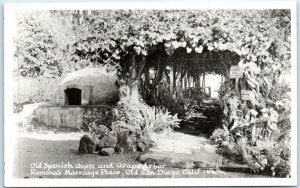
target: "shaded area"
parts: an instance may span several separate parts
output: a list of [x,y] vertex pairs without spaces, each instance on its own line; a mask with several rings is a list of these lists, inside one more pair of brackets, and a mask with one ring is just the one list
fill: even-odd
[[82,91],[80,89],[74,88],[69,88],[65,90],[66,97],[65,99],[66,101],[64,102],[68,105],[81,105],[81,95]]
[[194,106],[191,113],[188,114],[183,120],[180,125],[180,128],[175,128],[176,131],[197,136],[203,136],[207,138],[211,135],[211,134],[217,127],[221,127],[221,123],[222,110],[220,106],[215,99],[208,98],[203,100]]

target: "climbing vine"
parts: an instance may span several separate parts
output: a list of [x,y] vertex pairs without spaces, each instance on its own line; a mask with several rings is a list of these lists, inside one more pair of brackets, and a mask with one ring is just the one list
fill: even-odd
[[[230,64],[235,66],[236,62],[233,57],[227,57],[226,52],[230,52],[244,58],[246,62],[254,62],[261,70],[261,74],[267,76],[274,76],[267,81],[272,82],[285,71],[290,68],[290,12],[286,10],[100,10],[91,11],[50,11],[30,12],[20,20],[18,30],[28,35],[20,36],[16,39],[18,50],[16,56],[21,60],[18,68],[25,70],[20,72],[32,72],[32,75],[43,73],[46,69],[50,69],[52,74],[61,74],[74,69],[69,67],[75,65],[86,66],[101,63],[110,63],[116,65],[122,65],[120,69],[126,66],[132,67],[131,79],[138,80],[143,70],[150,69],[144,63],[151,65],[151,61],[144,61],[154,53],[166,54],[172,58],[161,59],[160,55],[156,57],[158,64],[168,65],[174,56],[182,55],[184,50],[186,55],[201,54],[205,52],[209,54],[215,53],[222,54],[222,62],[206,69],[205,71],[215,69],[217,73],[225,69],[229,70]],[[47,39],[37,39],[37,33],[42,33],[44,38],[48,35],[51,42],[41,43]],[[40,48],[31,48],[33,44],[40,44]],[[136,60],[126,58],[135,54]],[[34,52],[39,49],[46,49],[46,52]],[[183,66],[175,68],[180,72],[185,70],[180,70]],[[33,28],[33,24],[41,26]],[[167,66],[161,66],[162,71]],[[194,77],[190,71],[189,77]],[[123,63],[128,60],[132,63]],[[186,65],[190,62],[181,62]],[[36,42],[35,38],[42,42]],[[61,26],[66,29],[61,30]],[[43,54],[48,54],[44,58]],[[137,66],[132,65],[134,62]]]

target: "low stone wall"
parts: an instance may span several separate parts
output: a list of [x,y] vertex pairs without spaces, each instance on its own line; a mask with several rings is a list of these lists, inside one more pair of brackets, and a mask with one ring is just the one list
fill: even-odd
[[84,115],[91,115],[94,113],[106,113],[104,112],[110,109],[110,107],[101,105],[55,105],[45,104],[40,106],[35,110],[34,115],[38,124],[42,124],[47,126],[58,127],[79,128],[83,126],[84,120]]

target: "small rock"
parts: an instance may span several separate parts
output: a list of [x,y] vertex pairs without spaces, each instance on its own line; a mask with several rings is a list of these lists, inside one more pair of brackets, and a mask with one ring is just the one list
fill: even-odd
[[136,139],[133,134],[129,135],[126,135],[126,139],[124,144],[125,146],[125,148],[124,149],[129,152],[136,152],[137,148],[136,143]]
[[265,157],[263,160],[262,158],[261,164],[263,165],[267,165],[268,163],[267,159]]
[[148,138],[144,136],[142,136],[136,140],[138,141],[136,142],[141,142],[145,144],[146,145],[150,145],[150,140],[149,136]]
[[194,162],[195,167],[197,168],[201,168],[206,167],[206,166],[207,165],[202,162],[201,162],[197,161],[199,162]]
[[31,116],[27,116],[23,122],[22,125],[24,127],[29,127],[33,125],[34,125],[34,124],[37,120],[36,116],[34,115],[29,115]]
[[124,148],[117,146],[116,145],[115,150],[117,153],[122,155],[124,152]]
[[109,156],[113,155],[115,151],[114,148],[103,148],[100,153],[100,154],[105,156]]
[[117,135],[114,131],[110,131],[108,134],[98,141],[97,146],[97,147],[99,150],[103,148],[110,147],[116,147],[117,143],[118,143],[118,139]]
[[195,167],[195,163],[193,161],[187,160],[185,161],[173,162],[171,159],[169,163],[172,164],[173,167],[178,168],[186,169],[190,169]]
[[139,142],[137,145],[137,151],[143,152],[146,151],[147,147],[143,142]]
[[96,128],[95,129],[95,135],[100,139],[101,139],[109,134],[110,131],[109,128],[106,127],[102,125],[100,125]]
[[144,137],[146,136],[140,136],[142,137],[138,138],[136,142],[137,142],[137,150],[143,152],[147,150],[150,146],[150,138]]
[[258,159],[258,161],[261,161],[266,158],[266,155],[255,155],[256,159]]
[[251,151],[252,156],[253,155],[257,155],[261,154],[261,151],[257,148],[252,148]]
[[79,153],[84,154],[90,154],[94,153],[95,147],[96,145],[90,137],[86,135],[84,135],[80,140],[78,152],[79,150]]

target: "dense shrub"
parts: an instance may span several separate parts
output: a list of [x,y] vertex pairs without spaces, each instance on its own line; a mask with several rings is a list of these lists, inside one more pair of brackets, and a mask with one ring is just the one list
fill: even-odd
[[231,94],[236,92],[233,90],[234,86],[232,83],[232,81],[228,80],[226,80],[220,87],[218,92],[220,100],[221,98],[222,100],[225,95],[231,95]]
[[146,138],[150,141],[153,134],[156,134],[165,131],[172,131],[173,128],[178,127],[180,121],[177,117],[177,115],[171,115],[167,109],[163,108],[151,107],[149,106],[139,99],[133,99],[129,94],[129,87],[123,85],[120,90],[120,100],[117,105],[113,112],[116,120],[112,124],[112,129],[116,131],[119,134],[124,134],[129,133],[134,135],[137,137],[142,137]]
[[[211,138],[218,147],[218,152],[230,160],[232,160],[249,165],[254,172],[265,173],[274,176],[286,177],[290,176],[290,157],[291,153],[290,148],[290,105],[288,99],[283,99],[275,102],[267,107],[260,109],[259,112],[252,121],[247,121],[247,115],[255,111],[248,110],[245,119],[241,117],[242,118],[235,117],[232,124],[229,123],[231,115],[228,116],[223,123],[223,129],[218,129],[213,132]],[[231,97],[227,102],[231,108],[238,108],[240,102],[236,97]],[[225,111],[228,115],[227,110]]]
[[129,94],[129,87],[123,85],[120,89],[120,100],[114,108],[108,109],[101,113],[97,112],[85,116],[84,119],[85,123],[83,129],[92,140],[99,145],[100,141],[106,140],[110,141],[109,136],[114,135],[117,139],[116,148],[123,148],[126,152],[143,151],[147,148],[149,148],[152,142],[152,138],[157,134],[164,132],[170,132],[173,128],[178,127],[180,121],[177,117],[177,115],[171,115],[168,110],[164,108],[150,107],[139,99],[133,99]]
[[[287,132],[270,137],[262,139],[257,141],[257,145],[253,146],[248,138],[243,136],[234,141],[232,141],[236,139],[228,138],[221,130],[216,130],[212,137],[218,144],[218,153],[222,155],[228,159],[244,164],[248,164],[251,168],[253,172],[263,173],[274,176],[286,177],[290,176],[290,134],[291,133]],[[228,140],[224,139],[226,136]],[[227,135],[230,137],[233,135]]]
[[109,128],[110,129],[111,129],[111,125],[113,120],[113,115],[111,109],[112,108],[107,108],[105,111],[101,112],[93,112],[92,114],[84,115],[83,119],[84,121],[84,123],[82,129],[84,131],[93,132],[95,128],[96,128],[103,125],[104,126]]
[[203,99],[209,98],[209,96],[201,91],[200,88],[190,88],[186,90],[180,91],[178,91],[176,96],[171,93],[167,88],[162,88],[158,97],[156,106],[161,106],[169,110],[171,114],[178,114],[178,117],[182,119],[186,118],[186,116],[190,113],[194,112],[199,109],[199,106],[201,106],[203,101]]
[[57,86],[61,80],[61,78],[60,77],[54,78],[47,78],[43,77],[33,78],[17,77],[15,81],[13,96],[14,104],[14,112],[20,112],[22,109],[24,104],[28,104],[45,102],[50,101],[52,97]]
[[178,114],[179,119],[180,118],[184,118],[189,111],[190,110],[189,106],[190,107],[193,101],[192,98],[184,98],[183,95],[178,95],[175,97],[174,98],[173,94],[166,90],[165,90],[161,92],[158,98],[158,106],[164,107],[165,108],[169,110],[171,114]]

